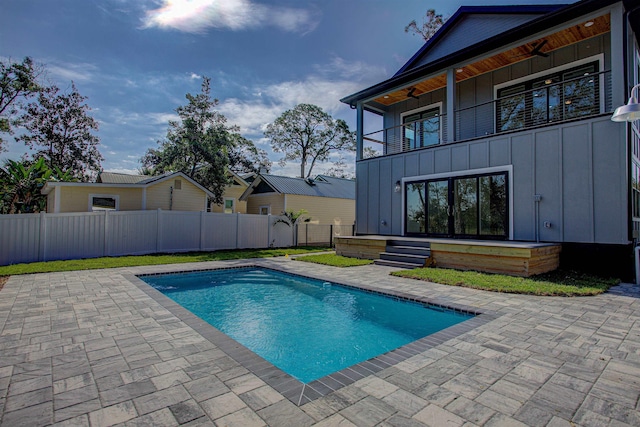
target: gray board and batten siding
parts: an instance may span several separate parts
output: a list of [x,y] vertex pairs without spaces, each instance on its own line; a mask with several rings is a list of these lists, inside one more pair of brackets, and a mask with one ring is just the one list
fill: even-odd
[[462,175],[489,168],[508,171],[511,185],[510,236],[513,240],[536,241],[536,228],[534,195],[540,194],[539,223],[550,222],[550,228],[540,227],[540,241],[613,244],[628,244],[627,201],[627,161],[624,147],[618,147],[611,142],[624,140],[624,128],[611,121],[609,114],[594,118],[467,141],[435,146],[389,156],[359,161],[356,166],[357,179],[356,234],[403,235],[403,193],[394,191],[395,182],[402,179],[404,183],[431,176]]

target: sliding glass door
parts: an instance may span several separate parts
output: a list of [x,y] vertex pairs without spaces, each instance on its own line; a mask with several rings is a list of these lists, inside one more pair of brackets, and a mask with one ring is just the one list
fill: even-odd
[[405,188],[405,233],[409,235],[422,235],[436,237],[450,237],[492,239],[508,239],[508,182],[506,172],[494,174],[487,174],[429,180],[408,183]]

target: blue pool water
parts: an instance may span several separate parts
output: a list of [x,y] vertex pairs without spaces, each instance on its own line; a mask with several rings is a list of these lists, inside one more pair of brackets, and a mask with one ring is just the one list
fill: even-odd
[[309,382],[394,349],[468,319],[471,315],[430,308],[417,303],[402,301],[326,282],[266,269],[254,268],[237,269],[149,276],[142,279],[182,306],[284,371],[303,382]]

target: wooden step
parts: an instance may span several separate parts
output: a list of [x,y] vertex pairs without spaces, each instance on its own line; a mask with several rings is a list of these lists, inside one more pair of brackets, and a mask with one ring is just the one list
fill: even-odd
[[411,269],[420,268],[421,266],[413,263],[409,263],[396,261],[377,259],[373,261],[375,265],[380,265],[400,268],[405,269]]
[[409,264],[414,264],[418,266],[424,266],[428,257],[423,255],[418,255],[398,253],[383,252],[379,254],[380,259],[390,261],[401,262]]

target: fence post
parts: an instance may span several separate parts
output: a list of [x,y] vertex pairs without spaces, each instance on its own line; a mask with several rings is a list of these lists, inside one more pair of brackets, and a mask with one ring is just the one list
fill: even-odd
[[240,221],[238,212],[235,214],[236,218],[236,236],[235,249],[239,249],[239,234],[240,230],[239,221]]
[[161,208],[157,208],[157,223],[156,244],[156,253],[160,253],[161,243],[162,228],[161,225]]
[[200,251],[204,251],[205,229],[204,231],[204,217],[205,213],[204,211],[200,211],[200,246],[199,244]]
[[330,243],[330,247],[333,247],[333,224],[330,224],[330,240],[329,238],[330,242],[328,243]]
[[104,238],[103,245],[103,256],[109,256],[109,246],[108,242],[109,234],[109,211],[105,209],[104,214],[104,233],[103,240]]
[[272,229],[271,222],[271,214],[268,214],[267,217],[268,234],[267,239],[267,247],[270,248],[272,247],[271,242],[271,227]]
[[46,212],[40,212],[39,236],[39,246],[38,261],[46,261],[46,239],[47,235],[46,220]]

